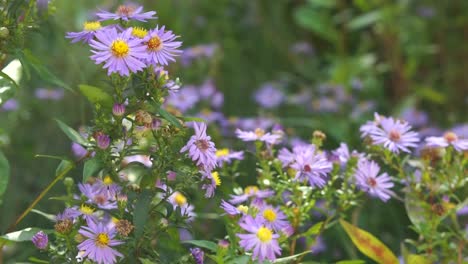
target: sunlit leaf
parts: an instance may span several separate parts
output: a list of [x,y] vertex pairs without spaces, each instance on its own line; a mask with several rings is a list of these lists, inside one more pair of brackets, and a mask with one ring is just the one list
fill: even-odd
[[317,235],[320,231],[321,230],[324,223],[323,221],[322,221],[315,224],[306,231],[303,235],[304,236],[308,236]]
[[354,244],[362,253],[375,261],[380,264],[398,264],[399,262],[398,258],[394,255],[392,251],[378,239],[371,234],[341,219],[340,218],[340,223]]
[[56,176],[57,176],[63,172],[65,170],[71,166],[73,166],[73,163],[70,161],[66,160],[62,160],[58,166],[56,170]]
[[72,141],[84,146],[88,146],[89,144],[77,131],[67,125],[63,122],[57,119],[55,119],[58,124],[60,128]]
[[19,88],[17,83],[20,81],[21,77],[22,70],[22,66],[19,60],[12,60],[0,73],[0,105],[4,103],[14,96],[14,95]]
[[368,12],[354,18],[348,23],[347,27],[352,30],[358,30],[376,23],[378,21],[382,18],[382,14],[380,10],[375,10],[377,11]]
[[0,151],[0,205],[2,202],[2,198],[7,188],[10,176],[10,168],[9,163],[7,159],[4,155],[2,151]]
[[406,264],[429,264],[434,263],[423,256],[412,254],[407,255]]
[[35,209],[32,209],[31,212],[34,213],[35,213],[44,217],[49,220],[53,221],[57,220],[56,219],[55,215],[51,214],[48,214],[39,210]]
[[94,104],[99,104],[103,106],[108,108],[112,107],[113,103],[113,99],[111,95],[110,95],[100,88],[93,86],[82,84],[79,87],[80,91],[85,95],[90,102]]
[[45,231],[43,232],[48,233],[49,231],[38,228],[34,228],[30,227],[22,230],[17,231],[0,236],[0,241],[11,242],[17,242],[30,241],[35,234],[40,231]]
[[215,243],[211,241],[201,240],[184,240],[186,241],[182,241],[182,243],[190,244],[194,245],[198,247],[204,248],[210,250],[214,252],[216,252],[218,248],[218,245]]
[[339,261],[335,263],[337,264],[365,264],[366,262],[362,260],[342,260],[344,261]]
[[319,37],[320,37],[333,43],[335,43],[338,38],[338,32],[333,23],[330,16],[325,13],[319,11],[309,7],[299,7],[294,14],[294,18],[299,25],[305,28],[310,30]]

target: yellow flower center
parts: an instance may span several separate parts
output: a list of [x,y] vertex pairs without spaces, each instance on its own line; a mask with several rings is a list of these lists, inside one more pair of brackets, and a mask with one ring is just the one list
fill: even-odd
[[141,39],[145,37],[147,35],[148,31],[145,29],[141,27],[134,27],[132,30],[132,35],[136,37]]
[[94,213],[94,209],[91,207],[84,204],[83,203],[80,207],[80,212],[81,212],[86,215],[90,215]]
[[92,21],[90,22],[85,22],[83,26],[84,30],[87,31],[95,31],[101,28],[101,25],[99,21]]
[[244,191],[245,194],[254,194],[258,192],[259,190],[257,186],[247,186]]
[[255,128],[254,134],[255,132],[256,136],[260,138],[261,137],[265,135],[265,131],[263,129],[257,128],[256,130]]
[[266,209],[265,211],[264,209],[263,216],[267,221],[272,222],[276,220],[277,216],[275,212],[271,209]]
[[447,142],[451,143],[458,140],[458,136],[453,132],[450,131],[446,133],[445,132],[444,137],[447,141]]
[[179,205],[180,206],[181,206],[187,203],[187,200],[185,196],[180,193],[176,193],[175,197],[174,198],[175,203]]
[[147,42],[147,46],[149,50],[153,51],[157,51],[161,50],[163,46],[162,43],[161,39],[157,36],[154,37],[153,37]]
[[247,214],[249,209],[248,206],[242,205],[240,205],[237,207],[237,211],[238,210],[243,213],[246,214]]
[[113,182],[110,176],[106,176],[103,180],[103,183],[106,185],[111,185]]
[[220,186],[221,184],[221,180],[219,176],[219,173],[218,172],[214,172],[213,171],[212,176],[215,182],[216,186]]
[[121,40],[116,40],[112,43],[111,48],[111,50],[114,56],[117,57],[126,57],[128,54],[130,50],[129,46],[128,45],[125,41]]
[[273,235],[271,230],[267,228],[262,226],[257,232],[257,234],[256,234],[258,238],[261,242],[267,242],[271,241]]
[[122,16],[130,16],[134,14],[135,8],[133,6],[127,5],[122,5],[118,7],[116,13]]
[[105,233],[99,233],[96,237],[95,241],[98,246],[103,247],[107,246],[109,244],[110,240],[109,236]]
[[220,149],[216,151],[216,157],[223,157],[229,155],[229,149],[225,148],[221,149]]

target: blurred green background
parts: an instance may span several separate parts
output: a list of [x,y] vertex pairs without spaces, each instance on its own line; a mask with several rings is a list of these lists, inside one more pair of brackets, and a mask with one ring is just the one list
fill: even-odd
[[[460,0],[441,1],[395,0],[164,0],[151,1],[134,1],[145,6],[145,10],[157,10],[159,18],[156,23],[164,25],[182,37],[183,49],[202,44],[217,44],[218,50],[213,57],[195,62],[187,67],[177,64],[169,68],[171,75],[180,77],[183,83],[200,85],[207,78],[213,79],[217,88],[224,93],[223,113],[227,116],[254,116],[258,114],[278,116],[299,135],[310,136],[313,129],[321,129],[331,135],[329,145],[335,148],[341,140],[355,145],[359,144],[358,125],[372,117],[372,110],[351,119],[350,114],[364,100],[372,101],[376,105],[372,109],[385,114],[399,116],[404,109],[415,108],[425,111],[430,117],[428,128],[437,127],[443,129],[467,122],[468,84],[468,1]],[[18,103],[18,110],[0,112],[0,132],[2,148],[12,167],[12,174],[7,192],[0,207],[0,231],[4,231],[53,178],[58,161],[34,157],[37,154],[64,155],[71,156],[70,142],[57,127],[53,118],[57,118],[76,128],[87,124],[92,116],[92,109],[82,94],[66,91],[62,100],[41,100],[34,96],[37,88],[63,88],[30,67],[29,74],[24,74],[15,97]],[[71,45],[64,36],[67,31],[80,31],[83,22],[90,19],[95,9],[112,9],[123,1],[101,1],[87,0],[75,1],[55,0],[50,3],[48,10],[37,15],[38,22],[25,36],[24,47],[59,79],[76,91],[78,84],[104,85],[105,77],[102,70],[89,59],[89,48],[83,44]],[[333,113],[319,111],[305,111],[292,105],[266,112],[258,107],[252,95],[261,84],[272,81],[281,83],[283,91],[288,95],[310,90],[313,99],[321,84],[338,85],[349,95],[357,101]],[[408,223],[401,204],[391,204],[388,217],[376,223],[371,218],[380,214],[379,205],[372,203],[363,214],[362,223],[372,232],[381,234],[382,240],[390,244],[393,250],[398,251],[400,240],[410,232],[401,228]],[[44,200],[36,207],[40,210],[56,214],[63,209],[61,202]],[[45,218],[31,213],[19,227],[51,225]],[[47,197],[60,195],[65,189],[59,183]],[[30,253],[12,251],[20,260]],[[71,173],[79,180],[80,168]],[[16,57],[9,54],[4,64]]]

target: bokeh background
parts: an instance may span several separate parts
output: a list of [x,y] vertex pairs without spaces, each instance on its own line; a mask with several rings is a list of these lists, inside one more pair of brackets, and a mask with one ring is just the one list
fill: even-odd
[[[181,37],[185,52],[178,63],[168,69],[172,77],[179,76],[185,87],[193,85],[198,89],[209,84],[225,95],[221,109],[196,104],[186,112],[193,115],[223,112],[225,120],[245,119],[257,126],[263,120],[251,118],[259,116],[282,124],[289,133],[309,138],[313,130],[320,129],[328,135],[327,146],[335,149],[342,140],[357,148],[360,143],[358,131],[359,125],[371,118],[374,112],[405,118],[422,133],[429,135],[454,128],[467,137],[468,123],[468,1],[462,0],[253,0],[150,0],[133,2],[158,12],[159,20],[152,23],[165,25]],[[7,192],[0,207],[0,229],[2,233],[53,178],[58,161],[35,157],[36,153],[73,157],[70,142],[56,126],[55,117],[76,128],[88,124],[92,116],[92,107],[76,88],[80,84],[100,85],[105,82],[104,71],[89,60],[90,51],[86,45],[72,45],[64,36],[67,31],[80,31],[84,21],[92,19],[95,9],[112,9],[124,2],[85,0],[76,1],[52,0],[46,10],[39,10],[38,22],[24,38],[30,65],[23,65],[23,76],[14,99],[0,107],[0,137],[1,147],[11,164],[12,174]],[[414,236],[406,227],[409,223],[401,203],[393,200],[383,211],[381,202],[370,202],[354,215],[366,229],[377,235],[397,253],[402,239]],[[342,231],[332,229],[324,240],[330,244],[326,252],[318,254],[316,259],[334,260],[358,254],[344,238]],[[63,194],[65,186],[58,184],[36,208],[53,214],[63,210],[60,201],[46,199]],[[4,255],[11,261],[26,259],[34,249],[26,246],[24,250],[10,247]],[[36,214],[30,214],[19,227],[50,226],[50,221]],[[206,235],[207,219],[196,220],[193,234],[198,239],[211,239]],[[207,212],[216,207],[200,203],[200,210]],[[221,237],[224,231],[221,225],[213,234]],[[77,181],[82,173],[78,169],[71,174]],[[76,92],[64,89],[61,81]],[[226,188],[224,196],[231,192]]]

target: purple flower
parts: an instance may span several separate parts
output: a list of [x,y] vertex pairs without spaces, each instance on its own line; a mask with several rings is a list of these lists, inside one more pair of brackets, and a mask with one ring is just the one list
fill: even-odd
[[297,55],[304,55],[313,54],[314,52],[314,47],[309,43],[304,41],[300,41],[291,45],[290,50],[293,53]]
[[277,240],[280,235],[273,233],[273,231],[264,225],[264,220],[260,217],[253,218],[249,214],[238,224],[249,234],[236,234],[241,239],[239,245],[247,251],[253,250],[252,255],[253,259],[258,259],[261,264],[265,259],[271,260],[275,260],[278,255],[281,255],[281,248],[280,248]]
[[315,242],[310,248],[311,252],[315,255],[326,250],[326,246],[321,236],[317,236]]
[[118,116],[123,116],[125,113],[126,109],[124,104],[121,104],[115,103],[112,109],[112,111],[113,115]]
[[290,224],[287,219],[287,217],[277,206],[276,208],[269,205],[265,205],[261,210],[259,214],[264,220],[264,225],[269,228],[276,231],[277,232],[283,232],[283,230],[288,230],[290,226]]
[[119,34],[115,28],[110,28],[96,32],[95,36],[97,40],[90,40],[90,45],[94,50],[91,51],[95,54],[90,57],[98,64],[105,62],[104,69],[108,68],[108,76],[115,72],[123,76],[129,76],[129,72],[136,72],[141,70],[147,66],[140,60],[147,59],[146,47],[142,43],[140,39],[132,37],[132,29],[130,28]]
[[217,186],[221,185],[221,181],[218,172],[210,172],[202,171],[202,180],[206,179],[210,180],[208,184],[203,184],[202,187],[203,190],[206,190],[205,197],[210,198],[214,196],[214,193]]
[[326,183],[327,175],[332,169],[332,163],[327,160],[326,156],[322,153],[316,153],[315,148],[310,148],[305,149],[305,150],[295,157],[295,161],[291,164],[291,168],[297,171],[296,172],[295,180],[303,181],[307,178],[311,186],[320,188],[324,187]]
[[385,202],[390,199],[392,193],[391,189],[394,185],[391,180],[387,173],[379,174],[380,168],[378,164],[373,161],[363,160],[359,162],[354,175],[356,180],[357,186],[364,191],[368,193],[372,196],[377,197]]
[[278,155],[278,159],[282,162],[283,168],[284,168],[289,166],[296,161],[297,156],[303,155],[303,153],[308,152],[314,152],[315,150],[315,146],[307,143],[305,142],[299,142],[299,144],[297,144],[293,147],[292,152],[288,149],[287,148],[283,148],[279,151]]
[[83,184],[79,183],[78,187],[82,194],[86,196],[88,198],[88,202],[91,203],[96,204],[99,208],[106,209],[113,209],[117,208],[116,199],[115,194],[113,197],[109,196],[113,193],[106,191],[109,189],[105,188],[101,188],[104,187],[98,183],[96,183],[92,185],[87,183]]
[[453,132],[449,132],[451,131],[445,133],[443,137],[430,137],[426,138],[426,142],[428,147],[439,147],[444,148],[450,146],[448,145],[452,145],[456,151],[461,152],[468,150],[468,139],[459,139],[458,135]]
[[428,114],[425,112],[418,110],[414,108],[407,108],[401,115],[402,119],[407,121],[410,124],[415,127],[422,127],[428,124],[429,118]]
[[19,107],[18,101],[15,99],[9,99],[2,105],[2,109],[5,111],[13,111],[18,109]]
[[165,31],[165,27],[163,25],[160,29],[158,25],[154,30],[150,30],[147,36],[142,40],[146,44],[147,52],[148,52],[147,63],[155,66],[162,65],[168,65],[170,61],[175,61],[174,57],[179,55],[183,52],[177,48],[181,47],[182,42],[174,40],[179,37],[175,35],[170,31]]
[[104,150],[108,148],[110,144],[110,137],[107,135],[103,133],[97,133],[97,135],[95,137],[96,143],[99,148]]
[[96,33],[97,32],[105,28],[106,27],[102,27],[100,22],[98,21],[93,21],[89,22],[85,22],[83,26],[83,31],[77,32],[67,32],[66,38],[72,39],[71,42],[74,43],[81,41],[84,43],[90,43],[90,42],[94,37]]
[[42,231],[37,232],[32,238],[32,241],[36,248],[43,250],[47,248],[48,244],[48,238],[47,234]]
[[459,138],[466,139],[468,139],[468,123],[464,123],[466,124],[460,124],[456,126],[451,129],[453,132],[459,136]]
[[123,242],[118,240],[114,239],[116,232],[113,226],[104,225],[103,223],[96,223],[92,220],[87,222],[89,226],[83,226],[78,232],[82,235],[87,238],[87,239],[78,245],[78,249],[85,252],[82,255],[82,257],[87,257],[91,260],[96,262],[99,264],[112,264],[117,262],[116,257],[123,257],[123,255],[111,247],[117,246],[123,244]]
[[195,87],[190,85],[184,87],[177,92],[170,93],[167,99],[167,104],[168,104],[175,107],[183,113],[190,109],[194,107],[199,100],[200,100],[199,95]]
[[207,58],[211,58],[215,53],[218,47],[218,45],[214,43],[215,44],[206,44],[190,47],[184,50],[182,54],[182,58],[181,58],[183,66],[188,66],[193,60],[204,57]]
[[238,129],[235,131],[238,138],[242,139],[244,141],[260,141],[265,142],[269,144],[275,144],[280,140],[282,136],[278,134],[267,133],[262,129],[258,128],[254,130],[256,131],[245,131]]
[[35,96],[39,99],[45,100],[49,99],[50,100],[57,100],[55,101],[62,99],[64,95],[64,93],[63,89],[53,89],[37,88],[35,92]]
[[[374,127],[370,127],[364,132],[369,134],[374,144],[378,145],[382,145],[386,148],[392,152],[397,154],[401,151],[410,152],[409,147],[417,147],[417,143],[419,140],[418,133],[411,131],[411,126],[405,121],[395,119],[391,117],[383,117],[380,121],[378,125],[374,123]],[[362,132],[362,126],[361,129]]]
[[180,209],[182,217],[183,216],[187,217],[187,221],[189,222],[193,221],[193,220],[196,215],[194,212],[194,207],[187,202],[187,198],[181,193],[176,191],[170,196],[168,200],[173,206],[173,207],[175,211],[178,206]]
[[229,164],[234,160],[243,160],[244,156],[244,152],[242,151],[232,151],[228,150],[230,149],[224,148],[216,151],[216,155],[218,166],[222,166],[225,163]]
[[255,94],[255,99],[258,104],[262,107],[270,109],[278,106],[282,103],[285,98],[285,96],[283,92],[277,88],[272,85],[274,84],[267,83],[262,86]]
[[205,123],[200,123],[194,122],[195,135],[193,135],[184,147],[179,152],[184,152],[188,151],[191,158],[197,165],[201,167],[206,171],[211,171],[217,166],[216,161],[216,151],[215,144],[211,141],[211,137],[206,134],[206,130],[207,128]]
[[142,6],[128,5],[122,5],[117,8],[116,13],[112,13],[107,11],[101,11],[96,14],[100,21],[112,19],[114,20],[118,20],[120,19],[125,21],[134,20],[144,22],[148,19],[156,19],[157,17],[153,16],[157,13],[155,11],[151,11],[143,13],[142,14],[143,8]]
[[243,213],[243,212],[238,209],[238,208],[231,204],[223,200],[221,200],[221,203],[220,208],[221,208],[229,215],[239,215]]
[[256,118],[244,118],[237,120],[236,124],[240,129],[245,130],[254,130],[258,128],[265,130],[269,128],[274,124],[274,120],[273,120],[269,118],[262,117],[258,117]]
[[75,157],[80,158],[84,157],[87,153],[88,152],[86,148],[85,148],[79,144],[74,142],[72,142],[72,147],[71,145],[72,152]]
[[146,155],[131,155],[133,156],[129,156],[125,157],[123,162],[126,164],[132,163],[133,162],[137,162],[142,164],[147,167],[152,167],[152,164],[151,157]]
[[244,193],[240,195],[231,195],[231,199],[229,202],[233,204],[238,204],[244,202],[250,198],[255,198],[262,199],[270,197],[274,195],[274,191],[270,190],[261,190],[256,186],[248,186],[244,189]]
[[190,250],[191,254],[194,259],[196,263],[197,264],[203,264],[204,262],[204,252],[199,248],[191,248]]
[[340,147],[333,151],[333,155],[337,157],[341,165],[345,165],[348,161],[349,159],[353,157],[357,157],[359,160],[363,158],[364,158],[364,154],[360,153],[355,150],[354,149],[351,153],[346,143],[340,143]]

